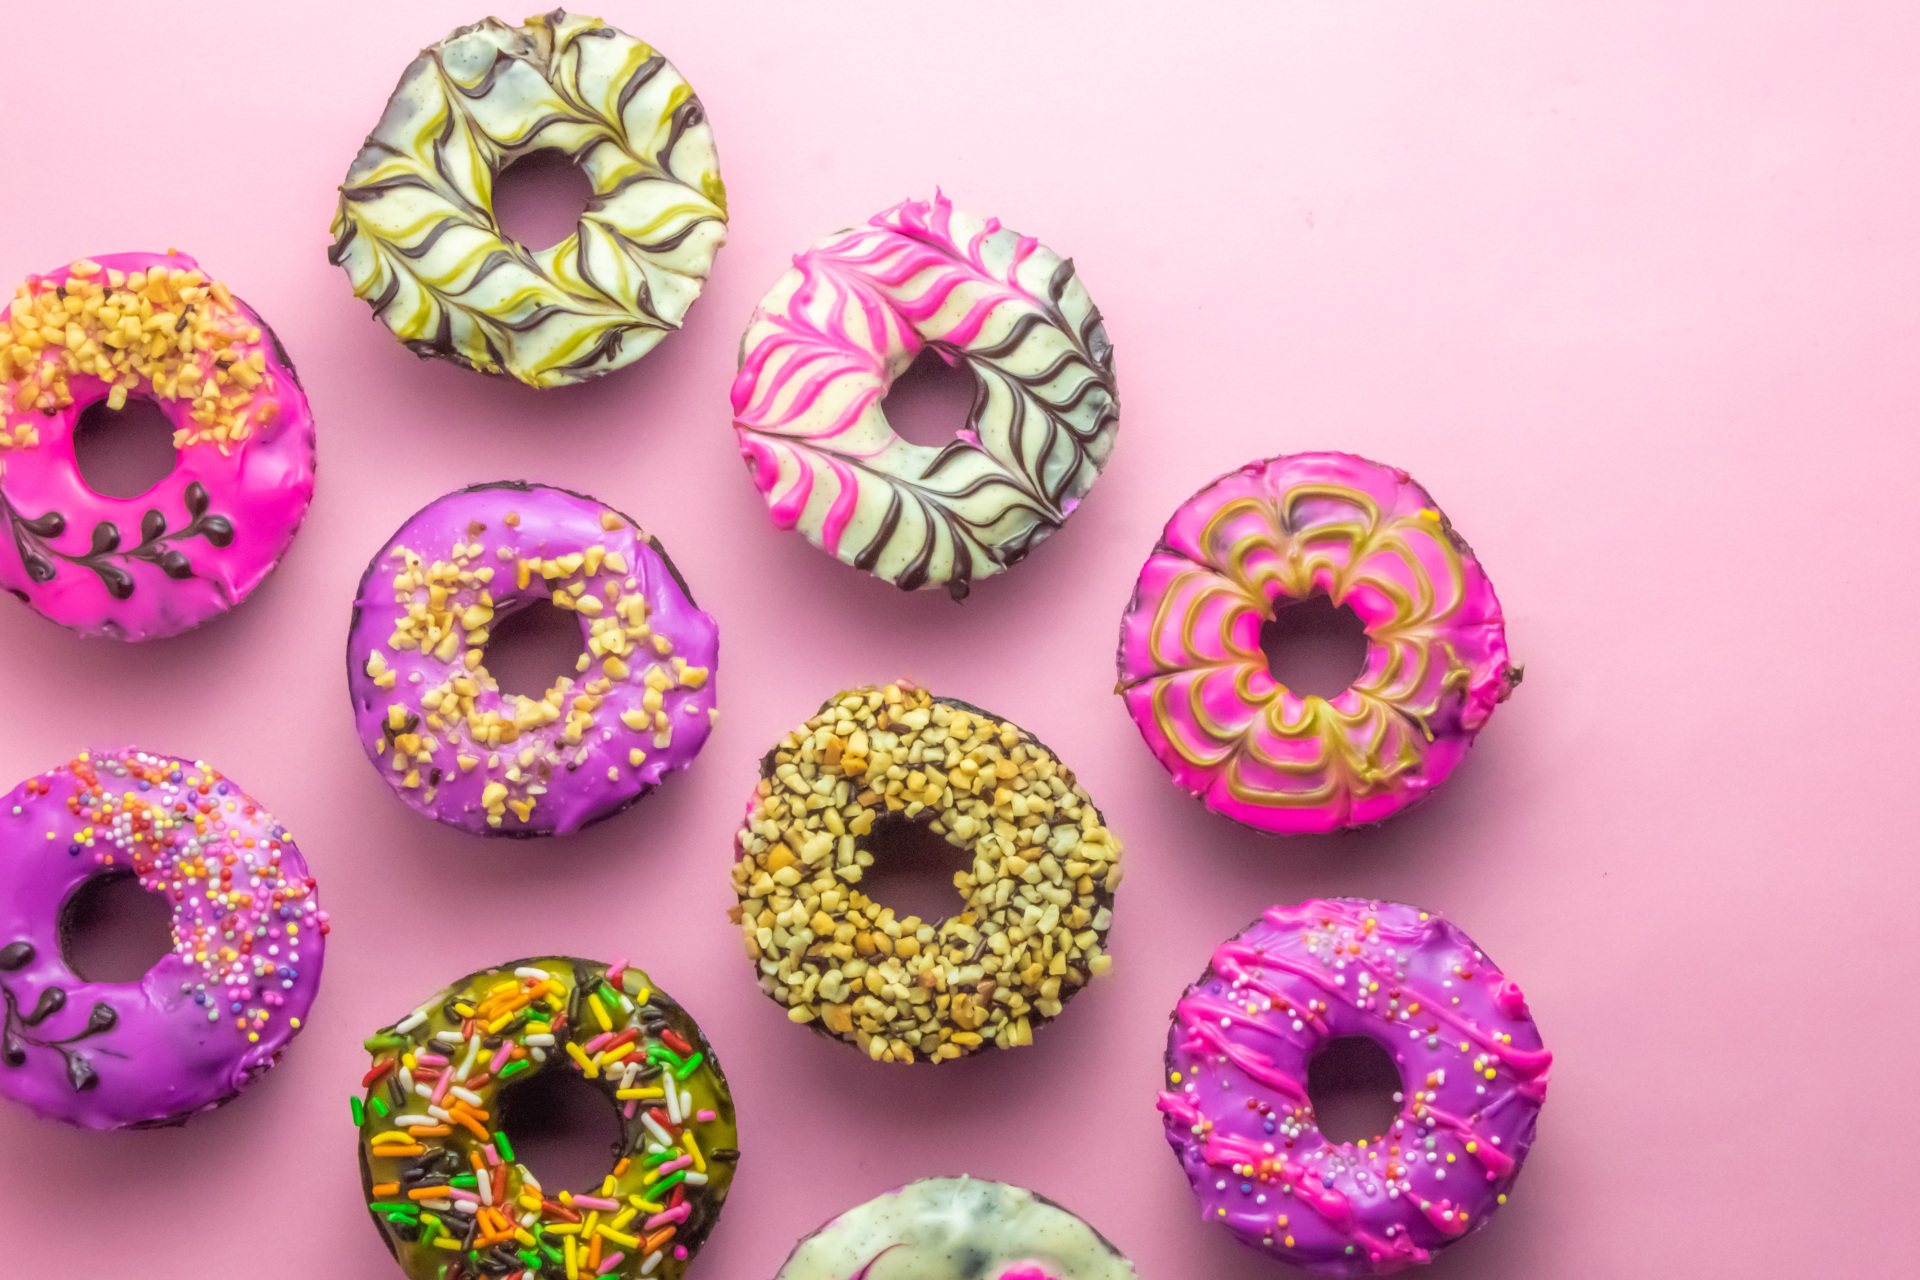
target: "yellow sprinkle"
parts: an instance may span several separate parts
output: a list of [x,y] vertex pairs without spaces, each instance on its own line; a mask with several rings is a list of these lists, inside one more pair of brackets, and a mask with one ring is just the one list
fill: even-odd
[[706,1172],[707,1164],[694,1139],[690,1132],[683,1131],[681,1135],[682,1146],[686,1149],[693,1160],[696,1171],[702,1173]]
[[612,1031],[612,1023],[605,1009],[598,998],[597,993],[590,993],[588,997],[588,1003],[596,1019],[603,1031]]
[[578,1044],[568,1040],[566,1047],[569,1054],[581,1067],[587,1079],[598,1079],[601,1071],[595,1062],[587,1057]]
[[633,1249],[638,1247],[639,1241],[631,1236],[623,1234],[606,1224],[602,1224],[598,1229],[599,1235],[627,1249]]
[[616,1097],[620,1100],[626,1100],[656,1098],[664,1097],[664,1090],[660,1088],[644,1088],[637,1088],[617,1090]]

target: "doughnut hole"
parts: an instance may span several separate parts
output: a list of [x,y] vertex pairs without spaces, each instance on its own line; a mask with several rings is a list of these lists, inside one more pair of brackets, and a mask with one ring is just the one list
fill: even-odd
[[865,868],[857,888],[881,907],[891,908],[903,924],[911,917],[924,924],[935,924],[960,910],[961,900],[953,879],[956,873],[971,869],[971,854],[932,830],[927,821],[907,819],[895,813],[880,817],[867,836],[865,848],[874,856],[872,865]]
[[118,870],[91,877],[72,892],[61,906],[58,922],[62,956],[67,966],[85,982],[134,984],[173,950],[172,913],[163,897],[143,889],[132,871]]
[[1272,678],[1298,696],[1331,699],[1349,687],[1366,669],[1369,642],[1364,624],[1349,606],[1335,606],[1324,593],[1318,592],[1298,601],[1283,597],[1276,601],[1274,615],[1261,625],[1259,639]]
[[537,701],[563,677],[576,678],[585,647],[577,614],[556,608],[547,598],[536,598],[511,613],[496,617],[483,652],[484,665],[506,695],[523,695]]
[[83,482],[94,493],[107,498],[132,499],[145,494],[169,476],[177,466],[177,451],[173,443],[174,426],[157,404],[145,398],[129,398],[122,409],[114,410],[103,399],[88,406],[80,412],[73,436],[75,463]]
[[911,443],[932,448],[945,447],[967,425],[976,389],[976,377],[963,365],[949,365],[935,350],[924,347],[907,370],[894,380],[882,402],[883,411],[894,432]]
[[1331,1039],[1309,1060],[1307,1090],[1319,1130],[1331,1142],[1377,1141],[1390,1127],[1401,1108],[1395,1097],[1403,1088],[1399,1071],[1387,1049],[1364,1035]]
[[594,193],[587,175],[561,150],[546,148],[527,153],[511,162],[493,181],[493,219],[504,236],[533,251],[547,249],[573,235]]
[[506,1085],[498,1094],[499,1122],[518,1161],[531,1170],[550,1199],[562,1189],[581,1194],[596,1193],[604,1178],[614,1170],[624,1133],[624,1124],[612,1098],[573,1070],[550,1063],[549,1067]]

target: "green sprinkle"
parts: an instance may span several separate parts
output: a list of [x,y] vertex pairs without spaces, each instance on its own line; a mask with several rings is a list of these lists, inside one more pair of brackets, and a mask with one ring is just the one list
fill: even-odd
[[653,1044],[648,1046],[647,1055],[647,1061],[665,1061],[677,1069],[683,1061],[670,1050],[661,1045]]
[[450,1185],[467,1189],[473,1189],[477,1187],[477,1179],[475,1175],[470,1173],[463,1173],[450,1178]]
[[658,1182],[647,1187],[646,1192],[649,1197],[659,1196],[683,1180],[687,1171],[683,1169],[672,1174]]
[[649,1169],[686,1154],[683,1148],[667,1148],[644,1158],[643,1167]]
[[381,1098],[375,1097],[372,1101],[372,1106],[376,1115],[383,1118],[387,1116],[389,1112],[387,1106]]
[[621,1001],[610,985],[602,981],[599,990],[605,1002],[616,1007],[621,1006]]
[[675,1071],[676,1078],[683,1081],[687,1079],[700,1065],[704,1060],[704,1052],[699,1050]]
[[383,1202],[374,1202],[369,1205],[370,1210],[377,1212],[402,1212],[417,1215],[421,1212],[417,1206],[409,1202]]
[[350,1105],[353,1123],[357,1127],[361,1127],[365,1120],[365,1113],[363,1105],[359,1097],[350,1095]]
[[518,1257],[530,1267],[536,1268],[540,1266],[541,1260],[538,1254],[532,1251],[524,1249],[520,1249],[516,1251]]
[[506,1135],[502,1132],[495,1131],[494,1142],[496,1150],[502,1159],[510,1163],[514,1162],[516,1158]]
[[510,1064],[501,1071],[498,1078],[504,1079],[530,1067],[530,1061],[526,1059],[521,1059]]

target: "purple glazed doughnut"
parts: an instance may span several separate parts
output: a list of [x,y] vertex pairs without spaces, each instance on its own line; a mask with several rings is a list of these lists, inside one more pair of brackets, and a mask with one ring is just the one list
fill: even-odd
[[[1180,1158],[1207,1221],[1221,1223],[1243,1242],[1315,1274],[1343,1277],[1386,1273],[1421,1262],[1485,1223],[1509,1192],[1532,1143],[1551,1063],[1519,989],[1459,929],[1433,914],[1395,903],[1333,898],[1274,908],[1216,951],[1209,968],[1175,1007],[1166,1055],[1167,1087],[1158,1097],[1168,1140]],[[1357,1143],[1331,1143],[1317,1127],[1305,1084],[1308,1063],[1330,1040],[1365,1036],[1387,1049],[1401,1074],[1400,1112],[1385,1135]]]
[[[1480,729],[1521,678],[1521,669],[1509,663],[1501,607],[1478,561],[1425,491],[1404,472],[1341,452],[1285,455],[1253,463],[1213,481],[1175,512],[1141,572],[1120,629],[1117,689],[1150,748],[1177,783],[1215,811],[1256,829],[1283,834],[1333,831],[1382,821],[1429,794],[1459,764]],[[1277,613],[1318,593],[1358,615],[1369,641],[1364,671],[1332,699],[1294,693],[1273,679],[1260,643],[1261,627]]]
[[[0,995],[5,1019],[0,1041],[0,1094],[44,1117],[91,1129],[170,1126],[224,1103],[273,1066],[305,1020],[320,981],[328,923],[304,859],[285,829],[228,779],[203,763],[129,750],[87,753],[18,785],[0,804]],[[130,875],[171,905],[173,948],[135,984],[92,983],[77,975],[63,957],[65,904],[89,880]]]
[[[544,485],[501,481],[450,493],[412,516],[374,558],[361,582],[348,643],[349,680],[356,721],[369,756],[402,800],[424,815],[475,834],[529,837],[574,831],[621,811],[700,753],[716,716],[717,625],[694,602],[660,544],[626,516],[588,496]],[[494,622],[544,598],[578,615],[585,647],[577,680],[564,676],[539,699],[503,693],[483,662]]]
[[[27,277],[0,321],[0,511],[8,536],[0,539],[0,585],[52,620],[86,634],[142,641],[181,633],[237,605],[277,566],[300,526],[312,497],[315,465],[313,418],[288,356],[262,318],[183,254],[112,254]],[[118,409],[130,396],[153,401],[173,424],[177,463],[168,476],[140,496],[124,500],[97,494],[86,485],[75,463],[74,434],[81,412],[99,401]]]

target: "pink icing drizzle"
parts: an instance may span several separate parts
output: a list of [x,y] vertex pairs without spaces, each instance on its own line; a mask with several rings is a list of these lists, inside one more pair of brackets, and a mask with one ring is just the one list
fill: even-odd
[[[1479,564],[1424,491],[1403,472],[1344,453],[1304,453],[1255,462],[1211,483],[1176,511],[1143,569],[1122,623],[1117,660],[1120,692],[1147,743],[1179,784],[1234,820],[1275,833],[1321,832],[1381,821],[1426,795],[1450,773],[1519,675],[1509,664],[1499,603]],[[1298,695],[1273,680],[1260,645],[1260,628],[1277,610],[1318,592],[1351,609],[1366,627],[1370,646],[1363,674],[1333,699]]]
[[[1157,1101],[1208,1222],[1221,1222],[1244,1241],[1320,1275],[1382,1274],[1418,1262],[1485,1221],[1508,1191],[1531,1142],[1551,1060],[1529,1016],[1503,994],[1516,989],[1461,931],[1440,918],[1397,904],[1337,898],[1275,908],[1216,951],[1209,969],[1176,1006],[1167,1055],[1170,1084]],[[1402,1109],[1387,1135],[1363,1145],[1330,1143],[1317,1129],[1304,1083],[1308,1062],[1330,1039],[1359,1035],[1373,1039],[1394,1054],[1404,1083]]]
[[[49,413],[13,405],[11,397],[0,398],[0,429],[12,433],[29,424],[38,431],[38,444],[0,453],[0,516],[10,516],[14,536],[0,528],[0,584],[54,621],[85,633],[129,640],[157,639],[188,630],[235,606],[256,588],[286,552],[307,511],[314,485],[314,422],[305,395],[265,321],[236,297],[235,310],[262,330],[267,365],[253,407],[271,407],[271,418],[238,443],[225,446],[205,439],[179,447],[176,468],[153,488],[133,499],[97,495],[82,481],[74,459],[73,434],[82,410],[108,397],[109,384],[88,374],[69,377],[72,402]],[[57,511],[64,517],[62,532],[34,538],[45,547],[52,577],[41,582],[28,568],[18,537],[23,522]],[[92,551],[103,523],[114,529],[119,548],[101,562],[127,575],[131,593],[117,599],[105,578],[78,562]],[[101,269],[132,273],[163,264],[174,270],[197,270],[195,259],[182,254],[122,253],[94,258]],[[202,535],[184,536],[196,517],[189,490],[196,486],[206,494],[205,512],[232,525],[232,541],[223,547]],[[157,395],[144,385],[132,394],[150,396],[179,430],[195,429],[188,401]],[[156,559],[168,549],[185,555],[193,576],[176,580]],[[172,536],[148,541],[142,527],[157,512]],[[72,281],[68,268],[62,266],[33,281]],[[152,559],[126,554],[145,543],[154,552]]]

